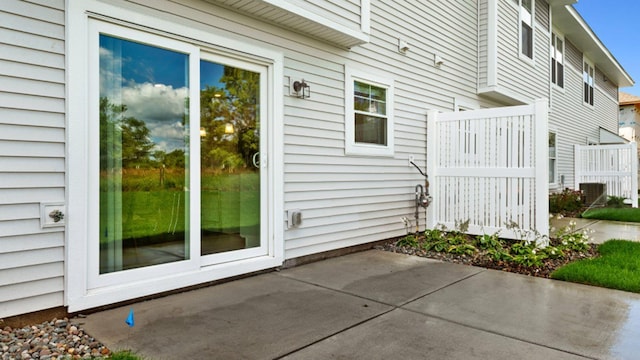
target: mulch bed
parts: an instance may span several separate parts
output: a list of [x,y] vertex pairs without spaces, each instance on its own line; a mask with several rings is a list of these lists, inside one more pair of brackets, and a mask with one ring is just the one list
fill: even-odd
[[471,256],[451,254],[441,252],[427,251],[418,248],[398,246],[395,245],[398,239],[376,247],[381,250],[417,256],[466,265],[475,266],[521,274],[531,276],[549,278],[551,273],[557,269],[569,263],[579,260],[598,257],[597,244],[591,244],[588,250],[584,252],[566,251],[564,259],[544,259],[542,267],[527,267],[514,263],[502,261],[496,261],[489,257],[482,251],[478,252]]

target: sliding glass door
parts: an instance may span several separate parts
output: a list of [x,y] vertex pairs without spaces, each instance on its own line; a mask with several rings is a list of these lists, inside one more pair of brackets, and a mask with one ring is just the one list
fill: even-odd
[[96,286],[168,274],[270,254],[261,236],[264,227],[261,220],[266,197],[264,176],[261,172],[261,120],[264,116],[265,83],[267,70],[265,66],[204,51],[192,45],[141,32],[105,24],[98,33],[97,100],[94,105],[95,163],[98,218],[94,230],[98,240],[91,247],[97,259],[92,283]]

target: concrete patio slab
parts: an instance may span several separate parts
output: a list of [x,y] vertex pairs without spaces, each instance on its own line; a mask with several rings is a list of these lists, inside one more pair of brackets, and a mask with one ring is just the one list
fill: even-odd
[[[640,327],[630,327],[640,324],[640,316],[637,309],[640,305],[640,295],[606,289],[525,276],[497,271],[487,270],[470,279],[459,282],[405,306],[405,308],[460,324],[547,347],[591,358],[606,359],[630,358],[629,343],[640,338]],[[640,344],[633,345],[636,355],[640,349]]]
[[272,359],[300,348],[388,311],[391,307],[368,300],[292,280],[272,274],[265,274],[249,278],[140,303],[130,306],[134,309],[135,325],[131,330],[124,322],[130,307],[122,307],[90,315],[85,319],[80,319],[86,332],[99,339],[113,349],[134,349],[136,353],[150,359]]
[[[285,357],[293,359],[323,358],[366,359],[399,358],[495,359],[528,358],[570,359],[578,357],[593,359],[635,359],[640,351],[640,295],[629,293],[425,259],[377,250],[371,250],[261,275],[92,314],[78,320],[87,332],[112,349],[130,349],[148,359],[275,359]],[[124,321],[131,307],[135,312],[135,326],[129,330]]]
[[331,259],[281,271],[279,275],[381,302],[387,304],[398,306],[481,272],[481,268],[457,265],[419,257],[380,251],[368,251]]
[[284,358],[289,360],[300,359],[445,359],[451,360],[484,359],[508,360],[517,359],[582,359],[582,357],[510,338],[479,330],[401,309],[397,309],[370,321],[363,325],[338,334]]

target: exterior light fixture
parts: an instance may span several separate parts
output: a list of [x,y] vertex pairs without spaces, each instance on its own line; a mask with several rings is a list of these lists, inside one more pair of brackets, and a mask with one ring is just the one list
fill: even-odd
[[305,98],[309,98],[310,96],[310,86],[302,79],[301,81],[297,81],[293,82],[292,86],[295,93],[297,97],[304,99]]
[[225,126],[225,134],[233,134],[235,131],[234,127],[232,123],[226,123]]

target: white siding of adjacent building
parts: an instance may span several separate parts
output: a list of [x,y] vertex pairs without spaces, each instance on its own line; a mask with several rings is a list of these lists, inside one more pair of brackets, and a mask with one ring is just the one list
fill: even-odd
[[65,69],[64,43],[65,21],[64,0],[38,1],[4,0],[0,9],[0,318],[63,305],[64,274],[64,228],[50,228],[44,231],[40,225],[40,202],[65,202]]
[[566,55],[565,68],[565,85],[563,90],[553,85],[552,103],[550,117],[550,128],[557,130],[558,180],[561,175],[565,176],[564,186],[571,186],[574,182],[574,144],[586,145],[588,140],[599,141],[599,128],[602,127],[617,134],[617,123],[618,105],[617,98],[612,97],[611,84],[602,84],[602,75],[599,71],[600,81],[596,75],[596,82],[594,98],[594,106],[586,105],[583,100],[582,53],[567,38],[565,50]]

